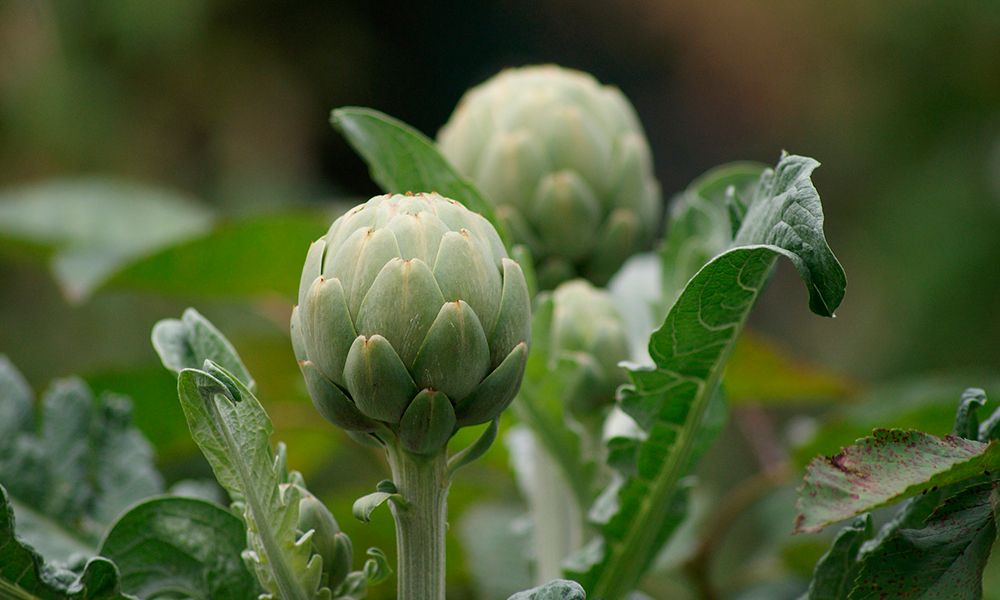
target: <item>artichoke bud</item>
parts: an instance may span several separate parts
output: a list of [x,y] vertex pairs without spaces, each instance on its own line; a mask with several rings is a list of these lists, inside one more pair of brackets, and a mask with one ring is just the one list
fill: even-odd
[[346,576],[350,570],[352,559],[352,547],[349,538],[340,531],[338,523],[325,505],[305,489],[300,487],[301,498],[299,506],[298,530],[304,533],[312,530],[313,534],[311,539],[313,551],[321,557],[324,585],[334,589]]
[[[516,242],[528,245],[539,264],[539,283],[549,289],[571,278],[583,276],[603,286],[630,255],[644,248],[655,235],[662,204],[646,137],[630,103],[617,88],[602,85],[586,73],[548,65],[506,70],[467,92],[438,136],[439,148],[450,162],[479,186],[497,207],[497,213]],[[626,211],[633,217],[624,227],[616,211]]]
[[426,454],[440,452],[458,427],[478,424],[496,418],[516,392],[524,369],[530,334],[530,299],[522,268],[509,258],[492,224],[458,203],[435,194],[377,196],[335,220],[326,236],[311,246],[304,265],[297,309],[293,310],[290,326],[294,350],[314,405],[326,419],[351,432],[383,436],[387,428],[408,452]]
[[629,357],[629,346],[624,323],[608,292],[595,287],[585,280],[579,279],[560,284],[552,294],[553,309],[549,343],[552,360],[571,360],[575,367],[568,383],[566,400],[570,408],[579,415],[598,414],[613,402],[617,387],[626,381],[625,371],[617,364]]

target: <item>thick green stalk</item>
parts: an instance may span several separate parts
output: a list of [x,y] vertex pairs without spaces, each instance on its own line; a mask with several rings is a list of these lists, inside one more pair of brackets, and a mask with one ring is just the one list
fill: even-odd
[[396,526],[397,556],[398,600],[445,600],[445,559],[446,503],[449,484],[445,452],[428,457],[414,455],[391,443],[387,448],[387,457],[395,484],[406,505],[391,504]]

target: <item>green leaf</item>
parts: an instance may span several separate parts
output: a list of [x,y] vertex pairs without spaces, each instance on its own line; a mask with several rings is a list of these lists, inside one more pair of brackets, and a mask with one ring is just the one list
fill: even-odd
[[387,193],[424,192],[435,192],[459,202],[488,220],[496,229],[509,248],[505,234],[495,216],[492,205],[474,185],[455,170],[440,153],[432,141],[405,123],[372,109],[356,107],[344,107],[332,111],[331,122],[368,164],[372,178]]
[[1000,493],[996,482],[986,482],[971,487],[949,498],[927,519],[922,528],[900,529],[863,557],[859,574],[848,600],[871,600],[947,598],[953,600],[978,600],[983,594],[983,571],[997,537],[997,520],[1000,515]]
[[180,319],[164,319],[155,324],[151,336],[153,346],[166,368],[176,374],[186,368],[201,368],[207,360],[211,360],[230,372],[252,390],[257,386],[232,344],[218,330],[215,326],[193,308],[187,308]]
[[803,157],[783,155],[774,171],[767,171],[761,176],[736,239],[737,246],[717,256],[694,275],[672,307],[661,328],[650,337],[649,353],[656,366],[630,370],[631,384],[620,391],[622,409],[635,420],[646,436],[637,448],[635,473],[627,478],[614,493],[614,501],[601,501],[600,536],[575,559],[576,568],[566,571],[597,598],[620,599],[636,587],[661,546],[679,522],[669,508],[679,500],[681,482],[705,445],[699,442],[706,415],[732,347],[779,256],[787,256],[797,268],[810,294],[810,307],[819,315],[830,316],[843,297],[846,283],[845,274],[823,238],[823,217],[818,195],[809,178],[817,162]]
[[816,565],[807,593],[799,600],[843,600],[852,589],[860,568],[857,561],[862,545],[874,535],[870,516],[865,515],[841,529],[830,548]]
[[127,182],[95,179],[57,180],[10,190],[0,195],[0,238],[37,246],[52,252],[52,269],[65,295],[73,301],[83,301],[110,276],[125,264],[165,246],[205,232],[213,220],[209,210],[176,193]]
[[5,358],[0,357],[0,413],[11,418],[3,424],[10,429],[0,442],[0,479],[7,488],[20,519],[19,535],[50,560],[66,561],[74,554],[94,554],[99,540],[110,524],[129,506],[140,500],[163,492],[163,483],[153,464],[152,449],[140,432],[131,425],[131,403],[127,398],[106,393],[96,398],[82,381],[74,378],[54,382],[44,397],[39,428],[34,425],[29,391],[21,377]]
[[206,362],[224,381],[204,370],[181,369],[178,379],[178,393],[192,436],[207,459],[221,485],[232,495],[242,499],[250,547],[250,559],[259,580],[274,596],[289,600],[309,600],[320,596],[319,583],[321,564],[316,560],[310,560],[310,544],[296,533],[300,495],[295,486],[281,487],[285,474],[269,443],[272,427],[271,421],[260,404],[247,387],[213,363]]
[[30,546],[23,543],[15,534],[15,522],[14,511],[5,488],[0,484],[0,597],[16,600],[122,600],[133,597],[121,593],[118,570],[113,562],[103,558],[95,558],[88,560],[80,575],[53,565],[46,565],[40,555]]
[[386,502],[390,501],[400,506],[406,506],[404,498],[398,492],[394,483],[388,480],[382,480],[377,487],[377,491],[357,499],[353,505],[352,512],[357,519],[363,522],[370,522],[370,516],[374,510]]
[[514,594],[507,600],[585,600],[586,594],[581,586],[577,582],[566,580],[555,580],[542,586]]
[[331,213],[322,211],[314,212],[299,211],[258,216],[220,223],[211,232],[163,248],[127,265],[108,280],[104,287],[192,297],[217,297],[276,296],[292,300],[297,292],[300,274],[297,269],[304,259],[309,244],[323,233],[331,222]]
[[734,233],[726,201],[726,193],[731,187],[739,198],[750,198],[766,166],[758,163],[738,162],[724,165],[709,170],[690,184],[686,190],[673,199],[667,225],[667,233],[659,251],[662,293],[660,314],[664,316],[692,276],[711,259],[731,245]]
[[494,419],[482,432],[478,438],[470,445],[457,452],[448,458],[447,467],[447,474],[450,479],[457,470],[469,464],[484,455],[487,450],[491,447],[497,436],[499,428],[499,419]]
[[181,594],[193,598],[245,600],[259,594],[257,583],[244,564],[241,554],[246,545],[246,534],[242,520],[215,504],[190,498],[162,497],[148,500],[136,505],[118,520],[103,541],[100,554],[115,562],[121,574],[121,585],[126,592],[144,598]]
[[881,430],[874,431],[872,436],[859,440],[832,457],[817,458],[807,467],[803,486],[799,489],[795,532],[816,532],[828,525],[867,511],[899,501],[933,488],[946,486],[980,475],[985,471],[1000,471],[1000,442],[987,444],[950,435],[942,438],[911,430]]

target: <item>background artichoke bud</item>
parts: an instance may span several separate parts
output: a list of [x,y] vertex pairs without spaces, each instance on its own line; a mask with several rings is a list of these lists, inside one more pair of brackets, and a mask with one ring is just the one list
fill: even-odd
[[550,346],[553,359],[572,359],[578,366],[567,386],[566,398],[571,409],[580,416],[600,412],[614,401],[616,388],[627,381],[625,372],[617,363],[629,359],[629,346],[624,323],[607,291],[595,287],[585,280],[577,279],[562,284],[552,292],[553,309]]
[[650,150],[632,106],[617,88],[602,85],[586,73],[548,65],[506,70],[467,92],[438,137],[440,149],[457,169],[473,180],[497,205],[497,214],[516,241],[527,245],[538,262],[539,285],[547,289],[573,277],[582,276],[603,286],[629,256],[650,242],[656,230],[661,209],[660,189],[653,172]]
[[458,427],[490,421],[509,405],[519,386],[525,367],[530,331],[530,301],[524,276],[518,264],[510,259],[490,222],[458,203],[435,194],[377,196],[335,220],[326,236],[311,245],[304,265],[297,306],[290,319],[293,346],[311,398],[323,417],[352,432],[392,431],[405,449],[416,454],[432,454],[441,450]]
[[338,523],[326,506],[307,490],[300,487],[302,498],[299,503],[298,529],[304,533],[313,530],[312,543],[313,551],[322,557],[323,586],[334,589],[345,579],[351,568],[353,548],[348,536],[340,531]]

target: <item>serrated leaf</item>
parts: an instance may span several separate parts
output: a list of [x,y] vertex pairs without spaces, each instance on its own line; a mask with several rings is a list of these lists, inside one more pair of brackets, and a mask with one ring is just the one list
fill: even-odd
[[0,414],[11,415],[13,428],[0,444],[0,477],[19,512],[19,535],[50,560],[64,562],[74,555],[93,555],[101,536],[124,509],[139,500],[162,493],[163,481],[153,464],[152,449],[140,432],[131,425],[131,403],[127,398],[107,393],[95,398],[89,388],[78,378],[55,381],[43,398],[39,432],[32,421],[30,393],[15,369],[4,359],[0,364]]
[[492,205],[470,181],[459,174],[440,153],[431,140],[405,123],[372,109],[356,107],[346,107],[333,110],[330,122],[347,140],[368,165],[373,180],[387,193],[424,192],[435,192],[459,202],[488,220],[496,228],[502,239],[506,240],[503,230],[495,216]]
[[298,287],[299,272],[289,265],[300,265],[310,242],[320,236],[330,224],[332,215],[324,211],[307,212],[299,211],[272,214],[222,222],[203,234],[162,248],[130,263],[117,272],[101,287],[112,289],[124,289],[189,297],[221,297],[274,296],[292,300]]
[[92,178],[72,180],[57,180],[10,190],[0,195],[0,237],[36,245],[52,251],[52,269],[65,295],[73,301],[83,301],[110,276],[125,264],[164,246],[206,231],[212,222],[211,211],[176,193],[122,181]]
[[987,444],[950,435],[942,438],[911,430],[888,430],[882,429],[846,448],[834,456],[815,459],[807,468],[803,485],[799,488],[795,532],[816,532],[828,525],[910,497],[936,487],[942,487],[981,475],[986,471],[1000,470],[1000,442]]
[[873,528],[870,516],[864,515],[840,530],[830,548],[817,563],[807,593],[799,600],[844,600],[853,587],[855,579],[860,569],[860,565],[857,561],[862,545],[873,536]]
[[121,574],[121,585],[126,592],[142,598],[181,594],[194,598],[244,600],[256,597],[259,592],[256,580],[243,563],[241,553],[246,545],[246,534],[242,521],[231,513],[215,504],[190,498],[162,497],[145,501],[135,506],[118,520],[102,542],[100,554],[115,562]]
[[948,498],[926,521],[923,527],[900,529],[864,556],[856,583],[848,600],[936,599],[963,600],[981,599],[983,571],[997,537],[997,519],[1000,514],[1000,492],[995,481],[976,485]]
[[783,155],[774,171],[765,171],[756,187],[733,248],[717,256],[694,275],[672,307],[662,327],[650,337],[649,352],[655,367],[629,370],[632,383],[621,391],[621,406],[647,434],[638,448],[635,472],[618,489],[613,512],[599,528],[601,534],[576,563],[582,567],[566,571],[597,598],[619,599],[634,589],[677,523],[664,508],[676,501],[682,479],[697,457],[696,451],[706,412],[734,343],[779,256],[787,256],[796,267],[810,294],[810,307],[819,315],[830,316],[843,297],[846,284],[845,274],[824,240],[822,208],[809,176],[818,163],[805,157]]
[[0,484],[0,597],[29,600],[125,600],[133,597],[121,593],[118,571],[114,563],[104,558],[94,558],[87,561],[80,575],[53,565],[46,565],[42,557],[30,546],[25,544],[16,536],[14,511],[5,488]]
[[586,594],[581,586],[577,582],[566,580],[555,580],[539,587],[517,593],[509,597],[509,600],[585,600]]
[[[225,383],[206,371],[194,369],[182,369],[178,378],[178,393],[192,436],[207,459],[221,485],[232,495],[242,499],[250,549],[247,559],[253,564],[259,581],[275,596],[288,600],[310,600],[318,595],[317,585],[319,581],[318,565],[310,564],[310,544],[301,542],[296,532],[299,496],[295,485],[281,489],[282,480],[269,439],[272,432],[271,420],[250,390],[231,375]],[[235,385],[239,392],[239,400],[233,397],[230,385]],[[221,371],[216,365],[212,370]]]

